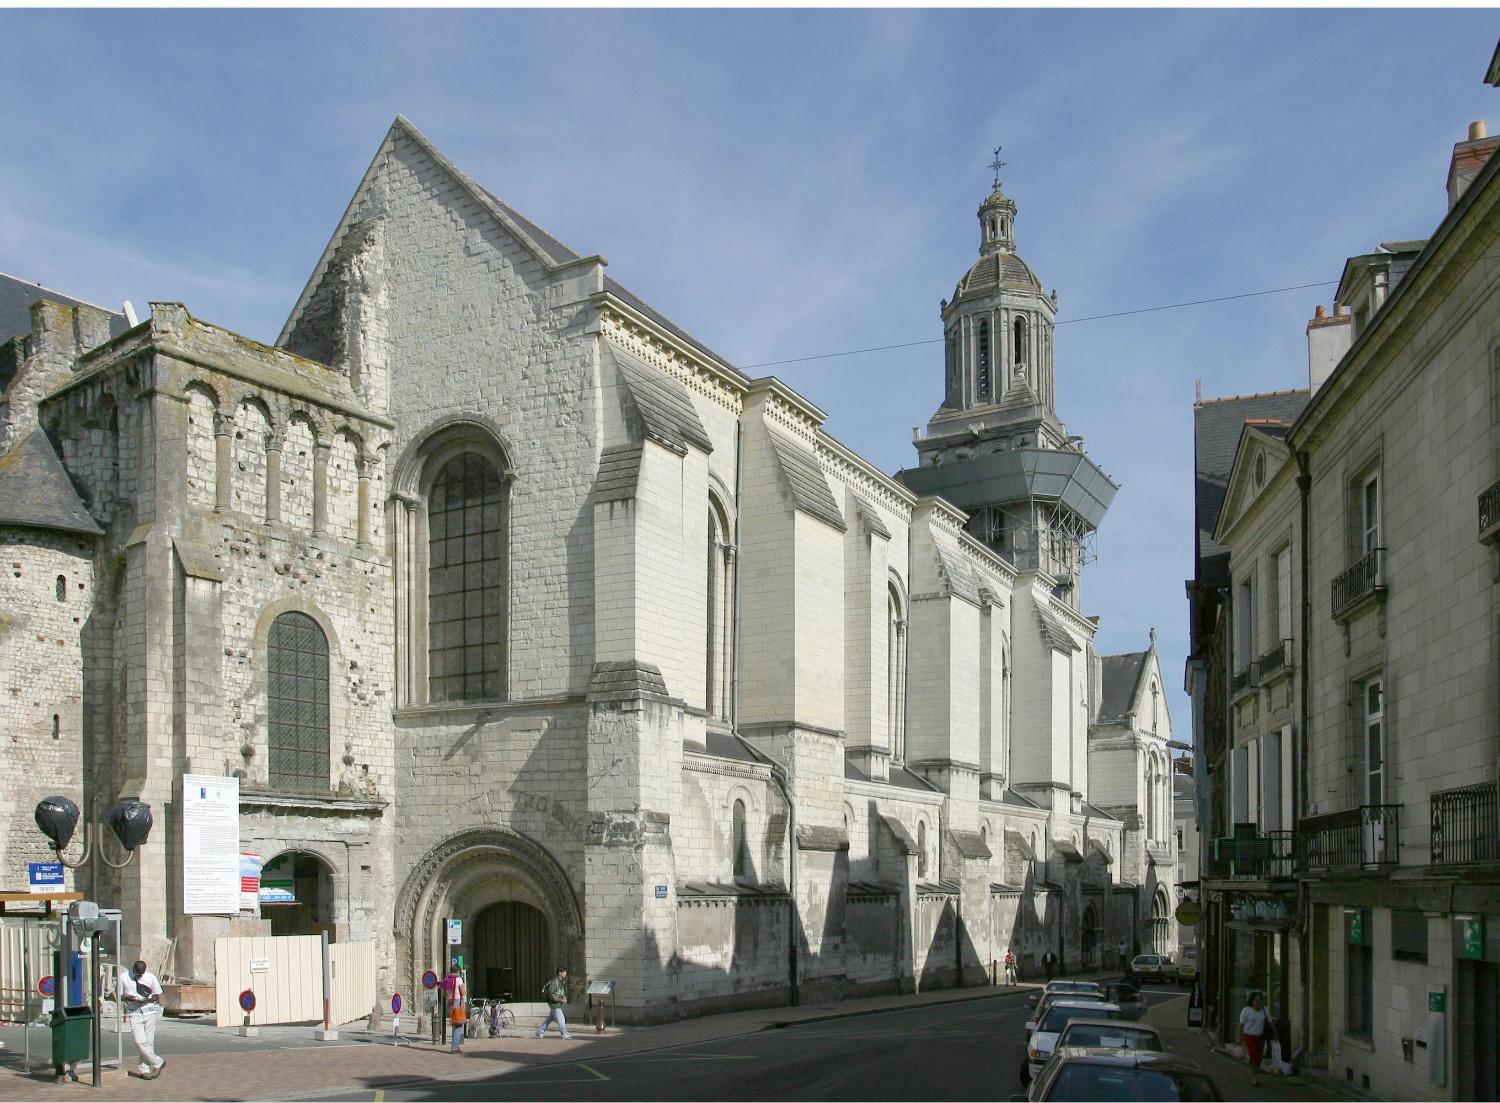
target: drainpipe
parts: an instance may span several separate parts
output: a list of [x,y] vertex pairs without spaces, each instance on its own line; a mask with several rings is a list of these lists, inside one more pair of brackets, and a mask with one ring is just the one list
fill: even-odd
[[772,775],[788,807],[788,840],[787,863],[789,896],[788,931],[788,972],[791,1006],[798,1006],[800,1002],[798,938],[799,912],[796,891],[797,848],[795,803],[792,799],[785,769],[781,764],[773,762],[770,767]]
[[[1310,500],[1311,482],[1309,453],[1301,451],[1296,454],[1298,469],[1297,483],[1300,501],[1299,566],[1301,577],[1299,681],[1301,693],[1298,729],[1295,733],[1298,769],[1293,774],[1293,869],[1297,872],[1301,838],[1300,825],[1305,811],[1310,710],[1310,629],[1312,616],[1310,568]],[[1298,1055],[1310,1051],[1312,1035],[1310,1016],[1310,898],[1308,882],[1299,877],[1298,889],[1297,928],[1299,943],[1299,979],[1301,990],[1301,1047],[1288,1043],[1295,1063]]]

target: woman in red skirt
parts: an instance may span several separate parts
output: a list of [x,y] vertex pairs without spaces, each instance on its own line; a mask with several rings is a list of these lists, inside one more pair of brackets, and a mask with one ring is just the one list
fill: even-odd
[[1239,1019],[1243,1042],[1253,1074],[1252,1083],[1259,1085],[1259,1074],[1264,1055],[1265,1039],[1268,1016],[1262,1005],[1262,994],[1258,991],[1251,991]]

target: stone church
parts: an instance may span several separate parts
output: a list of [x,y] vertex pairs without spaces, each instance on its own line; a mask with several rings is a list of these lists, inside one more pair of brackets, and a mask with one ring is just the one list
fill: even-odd
[[[445,919],[463,918],[461,952],[475,993],[531,999],[556,964],[615,981],[620,1018],[642,1022],[725,1008],[984,982],[1010,949],[1031,977],[1050,948],[1073,970],[1114,963],[1115,947],[1173,949],[1170,730],[1156,649],[1099,657],[1081,588],[1092,539],[1117,489],[1056,416],[1053,328],[1057,301],[1014,250],[1016,207],[997,182],[979,210],[980,254],[943,307],[947,386],[909,469],[893,479],[826,432],[824,412],[776,378],[750,378],[615,280],[602,257],[575,252],[461,172],[404,118],[392,125],[273,347],[157,301],[144,322],[8,277],[0,279],[0,727],[0,851],[8,879],[48,854],[30,811],[52,792],[104,806],[125,795],[151,803],[157,829],[133,863],[103,880],[100,902],[125,909],[127,937],[183,983],[213,983],[213,939],[228,933],[316,933],[376,943],[382,992],[409,991],[447,956]],[[182,774],[239,777],[241,846],[282,888],[235,915],[188,915],[183,904]]]

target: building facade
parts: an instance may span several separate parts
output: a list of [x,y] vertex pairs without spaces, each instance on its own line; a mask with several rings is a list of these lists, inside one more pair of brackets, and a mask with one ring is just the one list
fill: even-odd
[[[126,937],[182,984],[213,982],[213,940],[229,933],[329,933],[376,943],[382,991],[411,990],[424,970],[462,954],[475,994],[533,998],[556,964],[615,981],[621,1019],[656,1020],[721,1008],[985,981],[1010,949],[1034,976],[1047,949],[1078,970],[1118,940],[1158,943],[1150,885],[1172,898],[1165,744],[1171,733],[1153,645],[1126,716],[1098,746],[1102,806],[1094,802],[1093,620],[1081,614],[1083,547],[1114,491],[1054,415],[1050,299],[1013,252],[1014,204],[997,188],[981,208],[981,260],[1000,276],[944,310],[955,356],[990,357],[991,384],[934,417],[968,437],[976,419],[1011,417],[1013,453],[1064,473],[1065,493],[1009,482],[993,502],[1016,507],[1015,543],[976,538],[968,504],[882,472],[826,432],[823,412],[775,378],[750,378],[606,274],[604,259],[570,250],[461,172],[404,118],[386,136],[273,348],[157,302],[148,321],[122,328],[108,313],[45,293],[5,349],[2,477],[36,492],[0,500],[9,557],[0,665],[26,751],[5,757],[7,869],[43,852],[29,808],[52,790],[103,802],[135,795],[156,809],[157,834],[103,894],[126,911]],[[182,895],[184,773],[239,778],[242,848],[265,860],[280,895],[235,914],[189,914]],[[447,943],[449,918],[464,919],[460,943]]]

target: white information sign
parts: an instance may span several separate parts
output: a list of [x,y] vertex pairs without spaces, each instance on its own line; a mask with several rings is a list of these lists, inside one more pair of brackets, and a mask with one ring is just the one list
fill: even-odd
[[461,945],[463,941],[462,932],[462,919],[448,919],[447,941],[450,946],[456,946]]
[[236,915],[240,909],[241,889],[239,813],[239,782],[237,778],[206,775],[183,775],[183,878],[184,912],[188,914]]

